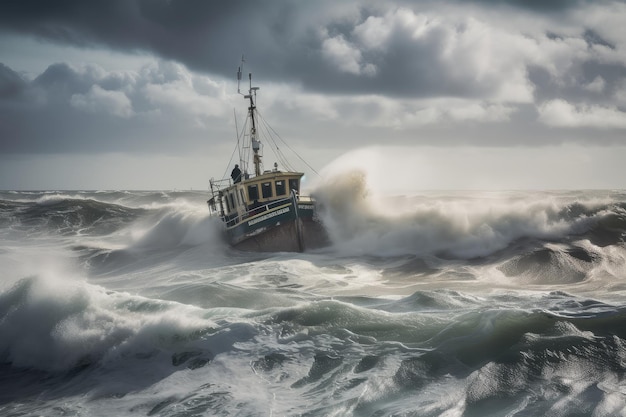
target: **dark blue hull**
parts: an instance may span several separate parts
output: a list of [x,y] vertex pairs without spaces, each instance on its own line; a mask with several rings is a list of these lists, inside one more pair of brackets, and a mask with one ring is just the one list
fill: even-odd
[[228,242],[234,247],[241,250],[271,252],[287,251],[291,252],[317,248],[327,244],[328,238],[321,222],[317,219],[314,203],[310,201],[300,202],[293,200],[286,200],[284,204],[279,205],[261,213],[243,219],[238,223],[225,229]]

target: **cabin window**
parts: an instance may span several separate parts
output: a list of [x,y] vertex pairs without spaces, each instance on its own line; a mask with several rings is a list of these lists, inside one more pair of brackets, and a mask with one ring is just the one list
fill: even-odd
[[229,212],[231,211],[228,198],[226,198],[228,197],[224,198],[224,200],[226,204],[226,208],[227,210],[225,211]]
[[289,179],[289,188],[290,190],[294,190],[297,192],[299,192],[299,180],[297,179]]
[[248,188],[248,193],[249,201],[259,200],[257,199],[259,199],[258,186],[258,185],[254,184],[256,185],[249,185]]
[[272,184],[271,182],[267,182],[261,184],[263,198],[270,198],[273,196],[272,189]]
[[230,199],[231,205],[233,208],[233,210],[236,206],[235,203],[234,194],[232,193],[230,193]]
[[244,205],[246,201],[245,198],[244,194],[243,189],[239,189],[240,203],[242,205]]
[[275,182],[276,191],[276,195],[279,196],[284,195],[286,190],[285,187],[285,182],[281,180]]

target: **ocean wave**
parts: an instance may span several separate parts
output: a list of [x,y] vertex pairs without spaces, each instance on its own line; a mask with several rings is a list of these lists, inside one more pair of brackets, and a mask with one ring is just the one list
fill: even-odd
[[[40,276],[24,279],[0,295],[0,361],[9,373],[29,379],[30,373],[44,371],[44,382],[57,375],[56,387],[64,397],[88,395],[94,401],[120,399],[134,412],[174,415],[180,408],[222,415],[236,406],[245,415],[269,414],[348,415],[440,414],[487,415],[513,409],[534,415],[547,415],[559,410],[564,416],[579,411],[609,415],[623,400],[611,403],[610,399],[620,395],[626,354],[626,306],[558,292],[529,296],[520,294],[474,295],[451,290],[418,291],[400,299],[318,298],[287,306],[259,306],[254,310],[202,307],[110,291],[84,283]],[[15,398],[22,399],[31,388],[24,386]],[[87,379],[88,385],[75,382]],[[233,307],[242,303],[233,299]]]
[[0,294],[0,362],[21,368],[29,368],[53,372],[66,372],[75,368],[104,363],[128,356],[151,355],[157,350],[174,351],[185,346],[185,342],[213,332],[219,327],[211,320],[203,317],[203,310],[182,304],[148,299],[123,293],[115,293],[83,282],[53,277],[35,276],[20,280],[10,289]]
[[201,205],[197,200],[203,195],[187,192],[86,192],[64,193],[55,192],[26,194],[30,197],[25,200],[20,192],[16,199],[0,200],[0,223],[13,231],[21,230],[30,235],[37,233],[43,235],[52,233],[67,236],[81,235],[86,237],[108,235],[114,233],[131,235],[129,244],[139,247],[164,247],[185,244],[193,245],[220,238],[219,233],[212,232],[207,208],[203,200]]
[[547,242],[571,242],[586,239],[599,246],[605,246],[622,244],[626,235],[626,203],[609,199],[583,198],[575,196],[544,195],[540,193],[490,194],[481,197],[460,193],[446,199],[437,198],[392,196],[376,197],[369,193],[365,173],[353,171],[338,177],[329,178],[315,190],[315,194],[320,203],[321,215],[336,250],[350,255],[434,255],[446,258],[466,259],[486,257],[521,243],[535,244]]
[[203,216],[196,216],[170,213],[164,215],[159,220],[143,221],[133,224],[120,232],[119,243],[113,245],[109,242],[99,243],[90,243],[82,245],[73,245],[72,249],[78,254],[79,258],[92,274],[98,276],[144,269],[154,265],[156,269],[166,258],[179,258],[171,260],[174,265],[180,262],[187,262],[191,265],[229,263],[234,261],[228,259],[227,252],[228,247],[222,238],[220,224],[214,219]]
[[[266,329],[256,342],[244,342],[237,347],[252,356],[251,363],[256,375],[282,392],[286,388],[301,398],[297,406],[313,415],[391,415],[406,413],[420,415],[500,415],[504,409],[545,416],[560,409],[561,415],[570,415],[579,411],[583,397],[585,415],[606,411],[611,398],[619,395],[624,366],[626,332],[622,331],[626,313],[625,307],[559,293],[531,298],[477,297],[456,293],[434,291],[414,294],[401,301],[402,307],[365,308],[334,300],[316,301],[271,312],[264,322]],[[288,411],[290,402],[278,398],[266,407],[278,413]]]
[[334,240],[331,247],[304,253],[254,254],[229,249],[221,239],[221,222],[208,216],[203,194],[187,192],[123,192],[119,191],[51,192],[43,205],[37,201],[44,193],[0,193],[0,264],[0,415],[68,414],[117,415],[300,415],[315,416],[466,415],[622,415],[625,407],[626,343],[624,193],[590,191],[474,193],[438,192],[380,197],[368,191],[366,178],[356,174],[333,181],[317,190],[324,220]]
[[218,219],[210,217],[207,213],[172,211],[167,211],[156,220],[152,220],[149,222],[144,221],[141,225],[135,225],[133,233],[134,237],[132,242],[129,247],[133,249],[153,249],[172,248],[183,245],[192,246],[210,242],[219,242],[221,237],[221,224]]
[[6,223],[10,223],[13,229],[21,229],[28,233],[37,232],[41,233],[52,232],[68,235],[80,234],[87,235],[101,235],[110,233],[131,222],[143,214],[144,210],[83,198],[70,198],[56,194],[51,196],[42,197],[33,202],[2,202],[2,217]]

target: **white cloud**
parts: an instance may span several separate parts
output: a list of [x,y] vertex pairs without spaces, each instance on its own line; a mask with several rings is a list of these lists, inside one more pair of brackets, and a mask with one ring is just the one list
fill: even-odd
[[447,111],[453,120],[460,121],[491,122],[501,122],[508,121],[512,113],[515,112],[515,108],[498,103],[494,104],[493,103],[471,102],[464,105],[453,106]]
[[474,18],[468,18],[457,24],[457,28],[447,27],[447,37],[442,56],[444,62],[449,69],[451,76],[460,79],[467,77],[468,81],[485,85],[491,85],[495,87],[489,98],[493,100],[509,102],[531,102],[533,97],[533,87],[527,77],[526,69],[527,51],[531,42],[519,33],[503,31],[489,24]]
[[550,126],[575,128],[582,127],[590,127],[604,129],[626,129],[626,112],[621,111],[615,107],[610,107],[595,105],[574,105],[562,99],[558,99],[545,102],[538,108],[540,121]]
[[382,56],[399,45],[404,45],[407,61],[417,60],[437,74],[461,87],[477,88],[485,92],[482,98],[510,102],[532,102],[533,88],[527,77],[525,64],[533,50],[533,41],[524,36],[519,32],[504,30],[488,22],[469,16],[448,16],[431,11],[426,14],[403,8],[398,8],[389,11],[382,16],[368,18],[353,30],[354,39],[362,46],[361,53],[373,52],[375,56]]
[[365,47],[369,49],[377,49],[381,50],[389,46],[390,43],[403,38],[415,40],[429,36],[433,31],[437,31],[442,27],[442,23],[436,14],[429,15],[418,13],[406,8],[401,7],[391,9],[382,16],[370,16],[362,23],[356,26],[353,31],[354,36]]
[[301,92],[295,93],[289,88],[280,89],[286,93],[283,97],[275,97],[275,99],[280,99],[281,101],[288,109],[297,111],[303,114],[311,115],[318,119],[325,120],[335,120],[339,118],[339,112],[333,100],[330,100],[325,96],[318,94],[304,94]]
[[[180,64],[154,61],[137,70],[110,71],[94,65],[75,66],[64,63],[54,64],[32,81],[25,80],[22,90],[15,100],[2,102],[2,112],[11,123],[0,125],[0,152],[51,152],[80,151],[91,152],[108,151],[135,152],[146,149],[146,143],[150,143],[151,152],[160,152],[166,149],[180,153],[199,146],[208,146],[207,138],[218,141],[225,136],[222,132],[228,131],[233,99],[225,91],[237,91],[234,82],[228,88],[226,82],[201,74],[195,74]],[[220,118],[224,123],[210,123],[213,118]],[[172,143],[172,137],[180,138]]]
[[[483,100],[507,103],[532,103],[535,99],[535,89],[544,86],[533,84],[528,75],[530,68],[541,68],[551,76],[545,81],[557,89],[584,90],[600,94],[607,93],[607,80],[600,74],[588,85],[580,84],[580,73],[601,65],[626,65],[626,42],[622,36],[623,18],[626,13],[626,4],[611,4],[607,7],[594,6],[566,9],[558,19],[521,10],[514,15],[503,9],[480,8],[473,5],[411,8],[391,5],[381,14],[368,17],[354,27],[349,38],[359,49],[362,60],[388,62],[401,54],[406,59],[396,61],[399,68],[412,66],[416,81],[429,76],[423,83],[435,90],[435,95],[459,97],[471,95]],[[598,36],[599,41],[589,44],[588,29]]]
[[105,113],[124,118],[129,118],[134,114],[132,104],[129,98],[121,91],[112,91],[106,90],[97,85],[93,85],[86,94],[75,94],[71,96],[70,103],[73,107],[92,113]]
[[601,93],[605,89],[606,83],[604,79],[600,76],[597,76],[592,82],[584,86],[585,89],[589,91],[597,93]]
[[300,97],[298,109],[302,111],[312,112],[321,119],[331,119],[343,124],[351,126],[365,126],[383,128],[391,128],[395,130],[405,130],[442,123],[453,123],[457,124],[470,123],[499,123],[508,121],[517,108],[499,103],[485,102],[477,100],[445,99],[427,100],[401,100],[372,95],[355,97],[345,96],[331,98],[322,96],[305,95]]
[[[223,83],[217,82],[206,76],[194,74],[182,65],[177,63],[162,61],[145,65],[138,71],[116,72],[108,72],[98,67],[91,71],[93,75],[90,79],[93,84],[86,94],[76,93],[71,96],[70,104],[75,108],[92,113],[105,113],[120,117],[127,118],[142,114],[173,114],[181,118],[181,121],[191,118],[200,125],[204,124],[200,120],[209,116],[223,116],[230,107]],[[137,108],[133,108],[133,100],[140,104]]]
[[572,21],[579,23],[578,30],[581,24],[580,22],[584,22],[584,27],[592,29],[605,39],[609,40],[615,47],[614,49],[596,46],[596,52],[607,62],[619,62],[626,65],[626,38],[624,35],[624,21],[626,14],[626,4],[622,1],[616,1],[612,2],[588,2],[587,7],[576,9],[572,12]]
[[342,72],[358,75],[362,75],[372,76],[376,74],[376,67],[372,64],[368,63],[362,64],[362,53],[357,47],[346,40],[342,34],[338,36],[327,38],[322,42],[322,56],[338,68]]
[[386,18],[374,16],[370,16],[361,24],[355,27],[354,32],[357,39],[366,47],[372,49],[381,49],[387,41],[392,31],[392,26]]
[[361,55],[360,51],[346,41],[343,36],[338,36],[325,39],[322,44],[322,52],[325,58],[337,66],[340,71],[359,75],[360,71],[360,65]]
[[404,112],[400,113],[395,120],[395,127],[398,129],[408,129],[421,126],[433,125],[441,123],[455,123],[459,124],[468,123],[495,123],[506,122],[516,110],[514,107],[509,106],[498,103],[491,103],[467,100],[436,100],[432,101],[417,101],[409,103],[404,107]]
[[614,94],[614,97],[617,102],[620,106],[626,106],[626,78],[617,88]]
[[165,84],[149,84],[143,87],[141,92],[150,103],[155,107],[163,111],[174,111],[178,114],[200,116],[224,116],[228,108],[228,103],[222,101],[218,98],[209,96],[201,95],[189,85],[182,81],[172,81]]

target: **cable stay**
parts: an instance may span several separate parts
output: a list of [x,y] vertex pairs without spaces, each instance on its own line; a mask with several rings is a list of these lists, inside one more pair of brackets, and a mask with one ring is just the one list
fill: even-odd
[[[262,116],[257,109],[257,114],[259,115],[259,119],[264,123],[268,130],[274,133],[269,135],[272,140],[274,135],[299,159],[310,169],[317,175],[319,176],[319,173],[303,158],[276,132],[266,121]],[[277,144],[275,148],[278,148]],[[281,155],[285,156],[281,152]]]

